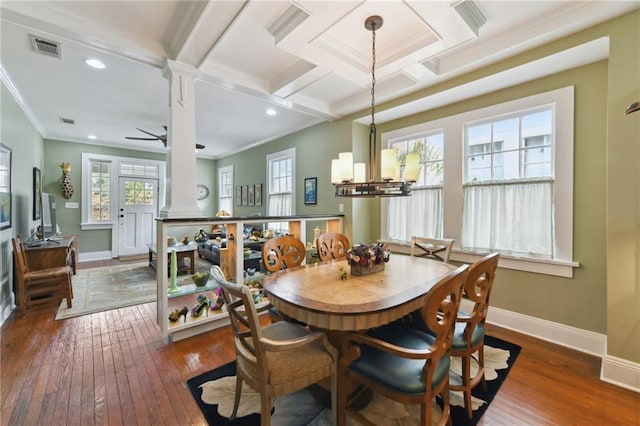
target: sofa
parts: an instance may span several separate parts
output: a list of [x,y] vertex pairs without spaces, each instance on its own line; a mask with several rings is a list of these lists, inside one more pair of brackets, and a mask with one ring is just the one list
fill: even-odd
[[[264,240],[259,238],[262,231],[259,227],[253,225],[247,226],[243,229],[243,247],[252,249],[252,253],[249,257],[245,256],[244,265],[244,269],[254,268],[258,271],[262,271],[261,252]],[[208,233],[208,241],[198,243],[198,256],[205,259],[216,265],[220,266],[220,248],[226,248],[226,234],[220,230],[215,233]]]

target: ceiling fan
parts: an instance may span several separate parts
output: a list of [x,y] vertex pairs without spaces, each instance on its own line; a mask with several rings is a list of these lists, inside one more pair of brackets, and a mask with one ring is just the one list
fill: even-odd
[[[161,135],[157,135],[148,131],[136,127],[136,129],[152,137],[148,138],[138,137],[125,137],[125,139],[134,140],[148,140],[153,141],[157,140],[162,142],[166,148],[167,142],[167,126],[161,126],[165,129],[165,133]],[[197,150],[201,150],[205,148],[205,146],[201,144],[196,143],[195,145]]]

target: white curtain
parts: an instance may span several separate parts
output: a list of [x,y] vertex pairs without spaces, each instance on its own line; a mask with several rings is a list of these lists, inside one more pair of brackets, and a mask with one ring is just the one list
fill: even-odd
[[498,250],[502,252],[520,254],[537,254],[547,256],[553,256],[553,212],[552,208],[553,192],[553,181],[544,182],[527,182],[492,185],[464,186],[464,200],[461,244],[463,248],[485,252]]
[[219,210],[223,210],[228,212],[233,215],[233,202],[232,204],[233,198],[231,197],[220,197],[219,200]]
[[405,197],[388,198],[387,230],[388,234],[387,236],[390,240],[410,242],[412,236],[419,236],[426,237],[441,238],[443,233],[442,200],[442,188],[412,189],[411,196]]
[[[293,210],[292,201],[293,197],[291,193],[284,193],[282,194],[274,194],[269,196],[267,215],[272,216],[288,216],[293,215]],[[268,229],[287,231],[287,224],[282,222],[278,222],[274,223],[268,223]]]

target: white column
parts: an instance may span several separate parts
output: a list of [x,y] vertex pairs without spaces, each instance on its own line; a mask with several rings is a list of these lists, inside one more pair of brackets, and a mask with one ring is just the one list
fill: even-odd
[[166,204],[160,211],[160,218],[174,218],[199,217],[203,214],[198,207],[196,201],[195,108],[194,83],[199,73],[197,69],[185,64],[167,60],[163,69],[163,76],[169,80],[170,92],[170,113],[167,137],[167,159]]

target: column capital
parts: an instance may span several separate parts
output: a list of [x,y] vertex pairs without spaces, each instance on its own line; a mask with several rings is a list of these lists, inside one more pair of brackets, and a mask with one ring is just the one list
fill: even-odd
[[177,74],[192,77],[196,80],[200,75],[200,71],[196,68],[190,65],[184,63],[178,62],[168,59],[166,59],[162,69],[162,73],[163,77],[168,79],[172,76]]

